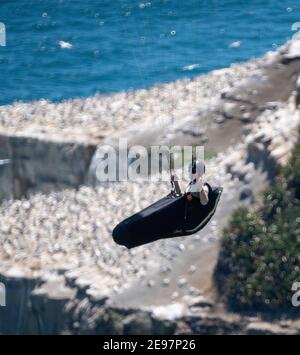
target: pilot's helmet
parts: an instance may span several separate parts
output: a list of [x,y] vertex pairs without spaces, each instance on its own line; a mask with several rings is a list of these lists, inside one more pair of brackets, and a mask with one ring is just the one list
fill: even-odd
[[193,161],[189,166],[189,175],[190,179],[200,178],[201,176],[205,174],[205,165],[204,160],[195,160],[197,161]]

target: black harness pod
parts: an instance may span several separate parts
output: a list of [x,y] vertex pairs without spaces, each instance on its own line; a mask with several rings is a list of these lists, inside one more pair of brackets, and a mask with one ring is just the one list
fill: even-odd
[[117,244],[125,246],[129,249],[162,239],[190,235],[200,231],[207,224],[214,214],[221,196],[223,189],[219,187],[213,188],[208,184],[206,184],[209,190],[208,196],[209,200],[208,204],[204,206],[200,203],[198,194],[192,194],[186,193],[179,195],[171,194],[163,198],[141,211],[127,218],[118,224],[114,229],[112,233],[113,239]]

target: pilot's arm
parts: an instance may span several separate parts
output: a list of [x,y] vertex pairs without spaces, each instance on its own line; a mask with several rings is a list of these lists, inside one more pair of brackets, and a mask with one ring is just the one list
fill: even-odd
[[200,197],[200,201],[202,205],[207,205],[208,201],[209,203],[208,195],[209,191],[207,186],[206,185],[202,185],[202,187],[199,192]]

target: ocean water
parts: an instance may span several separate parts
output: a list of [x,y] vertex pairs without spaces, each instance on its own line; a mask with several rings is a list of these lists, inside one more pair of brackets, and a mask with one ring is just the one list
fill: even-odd
[[190,77],[259,56],[284,42],[293,35],[292,25],[300,20],[300,0],[154,0],[150,1],[116,0],[0,0],[0,21],[6,25],[6,46],[0,46],[0,104],[7,104],[17,100],[26,101],[43,98],[54,101],[70,98],[87,97],[97,92],[106,93],[145,87],[185,77]]

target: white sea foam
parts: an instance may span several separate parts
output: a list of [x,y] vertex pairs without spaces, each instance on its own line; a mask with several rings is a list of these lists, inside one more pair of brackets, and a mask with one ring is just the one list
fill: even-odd
[[236,42],[232,42],[229,46],[229,48],[236,48],[240,47],[242,42],[240,41],[234,41]]
[[71,43],[60,40],[58,43],[59,46],[64,49],[71,49],[73,46]]
[[200,64],[196,63],[197,64],[193,64],[185,66],[183,68],[184,71],[191,71],[195,69],[200,67]]

